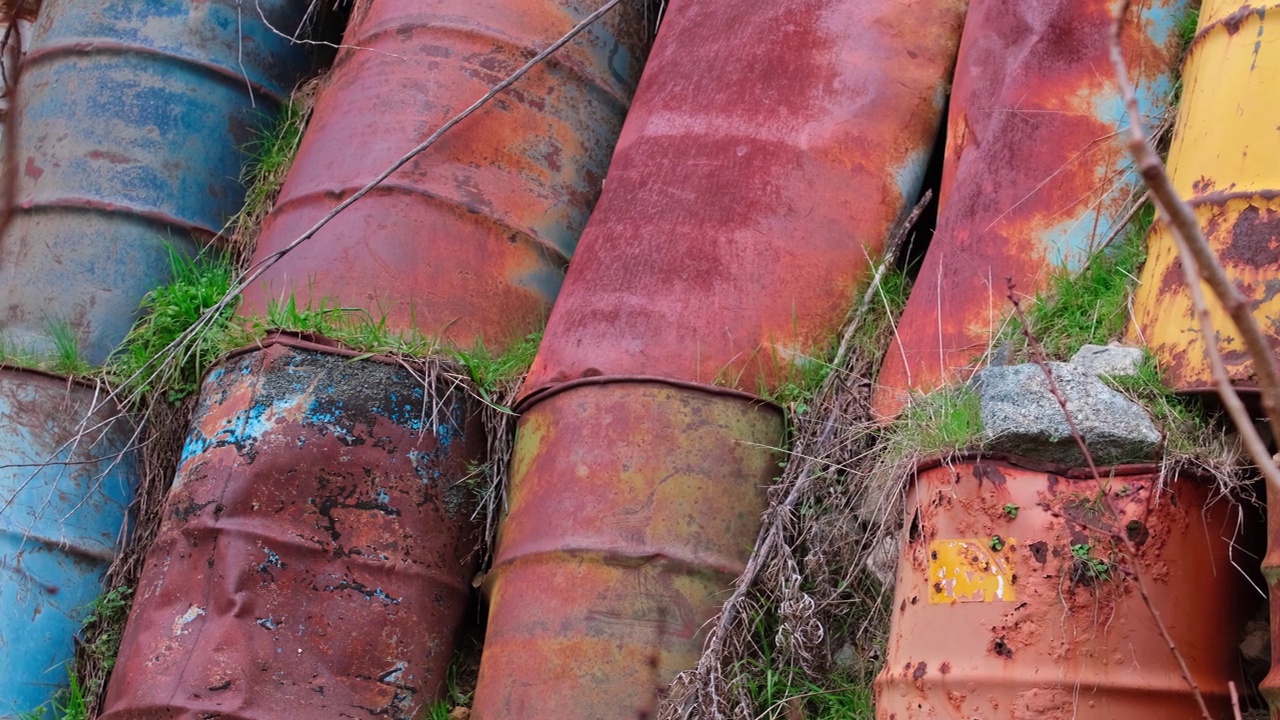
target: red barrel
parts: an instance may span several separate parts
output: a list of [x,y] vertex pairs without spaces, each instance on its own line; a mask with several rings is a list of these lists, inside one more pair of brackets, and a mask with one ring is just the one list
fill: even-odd
[[784,439],[783,415],[765,399],[828,350],[870,262],[917,194],[940,119],[964,6],[959,1],[748,0],[736,3],[672,3],[668,8],[601,196],[549,323],[523,397],[506,515],[487,585],[491,606],[474,712],[476,718],[653,718],[660,688],[697,661],[707,624],[750,555]]
[[[1121,566],[1138,568],[1153,603],[1215,717],[1230,717],[1229,682],[1239,682],[1238,640],[1249,613],[1249,583],[1237,566],[1250,555],[1240,545],[1240,507],[1215,497],[1212,485],[1192,477],[1163,478],[1157,466],[1103,468],[1103,483],[1081,469],[1031,470],[1020,460],[979,459],[922,467],[909,488],[885,669],[876,680],[876,717],[886,720],[921,720],[944,717],[1022,720],[1201,719],[1196,701],[1137,586]],[[1137,558],[1125,559],[1126,546],[1112,537],[1123,532],[1137,548]]]
[[[398,362],[351,362],[351,354],[277,337],[260,349],[233,355],[207,377],[159,534],[149,551],[109,688],[103,720],[219,717],[228,720],[309,720],[375,716],[413,720],[444,683],[458,630],[469,605],[479,555],[470,489],[457,483],[482,450],[458,392],[433,388],[426,398],[422,381]],[[446,402],[442,417],[427,405],[432,399]]]
[[[1021,296],[1035,296],[1057,266],[1074,270],[1119,231],[1140,184],[1119,130],[1128,126],[1109,58],[1113,3],[1108,0],[1054,0],[1030,3],[1019,0],[973,0],[969,6],[951,100],[937,228],[879,376],[874,408],[885,418],[895,417],[914,390],[926,392],[967,376],[983,359],[1010,310],[1005,278],[1013,279]],[[1187,10],[1187,0],[1142,0],[1130,11],[1144,21],[1128,23],[1123,43],[1142,113],[1153,118],[1165,111],[1172,92],[1172,71],[1181,48],[1175,24]]]
[[[286,257],[245,293],[242,315],[262,315],[271,303],[293,299],[298,306],[360,308],[396,332],[416,331],[467,345],[481,338],[490,349],[521,338],[543,323],[597,195],[640,70],[647,37],[640,3],[627,2],[616,9],[461,124]],[[256,256],[259,260],[291,243],[330,210],[595,9],[596,3],[582,0],[475,2],[468,0],[378,0],[358,6],[343,42],[357,48],[341,52],[329,76],[278,202],[264,226]]]

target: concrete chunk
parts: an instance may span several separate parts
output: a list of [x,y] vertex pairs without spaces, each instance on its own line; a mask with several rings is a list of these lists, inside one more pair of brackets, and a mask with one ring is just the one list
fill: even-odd
[[[1077,467],[1088,464],[1074,439],[1059,403],[1052,395],[1043,370],[1035,364],[987,367],[975,374],[971,383],[979,399],[988,449]],[[1066,398],[1068,410],[1097,465],[1150,460],[1157,455],[1162,437],[1144,408],[1108,386],[1090,372],[1071,363],[1048,363],[1060,393]]]
[[1121,345],[1085,345],[1071,358],[1071,363],[1099,376],[1112,377],[1134,376],[1139,373],[1145,354],[1141,348]]

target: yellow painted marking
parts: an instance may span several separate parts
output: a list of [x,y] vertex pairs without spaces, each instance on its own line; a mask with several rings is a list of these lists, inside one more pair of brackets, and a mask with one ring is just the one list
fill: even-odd
[[1016,600],[1013,579],[1015,574],[1014,559],[1016,540],[1003,536],[1000,550],[992,549],[992,539],[935,539],[930,546],[929,579],[929,603],[934,604],[966,602],[1010,602]]

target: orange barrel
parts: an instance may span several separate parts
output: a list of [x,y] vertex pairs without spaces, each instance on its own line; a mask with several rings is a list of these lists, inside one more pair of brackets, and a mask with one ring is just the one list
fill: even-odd
[[457,390],[424,395],[424,382],[396,360],[353,362],[350,354],[277,335],[257,348],[230,356],[207,376],[158,536],[150,548],[108,690],[103,720],[218,717],[227,720],[313,720],[364,717],[416,720],[445,681],[459,627],[470,604],[479,535],[469,488],[456,482],[483,450]]
[[[394,332],[416,331],[467,346],[481,338],[489,349],[523,338],[544,322],[601,185],[640,71],[648,39],[641,2],[625,2],[454,129],[282,260],[244,293],[242,315],[264,315],[270,304],[293,300],[299,308],[360,308]],[[330,73],[277,204],[263,227],[256,262],[289,245],[334,207],[596,9],[597,3],[584,0],[374,0],[358,4],[344,39],[346,46]]]
[[660,688],[697,661],[709,621],[750,555],[784,439],[783,415],[767,400],[826,355],[872,259],[917,195],[940,120],[964,9],[960,0],[747,0],[735,3],[670,3],[610,168],[610,175],[552,315],[522,398],[508,504],[487,584],[491,611],[473,714],[478,719],[653,718]]
[[1124,532],[1139,550],[1135,561],[1153,603],[1215,717],[1230,717],[1229,681],[1239,681],[1237,642],[1247,617],[1248,584],[1235,565],[1246,556],[1231,546],[1238,535],[1239,506],[1213,497],[1212,485],[1186,476],[1162,483],[1158,466],[1128,466],[1102,469],[1102,483],[1077,469],[1039,470],[1014,460],[976,459],[922,466],[907,495],[901,554],[885,668],[875,682],[877,718],[903,720],[948,717],[994,720],[1111,720],[1115,718],[1193,719],[1202,717],[1193,695],[1132,578],[1119,569],[1126,549],[1112,534]]
[[[1252,303],[1255,317],[1276,349],[1280,349],[1276,320],[1280,315],[1280,24],[1280,5],[1269,3],[1247,5],[1237,1],[1205,0],[1200,11],[1200,27],[1187,55],[1183,76],[1184,88],[1167,165],[1175,189],[1192,204],[1206,236],[1232,280]],[[1167,382],[1183,393],[1213,393],[1214,384],[1183,277],[1174,240],[1164,223],[1156,223],[1149,237],[1149,255],[1134,302],[1134,337],[1148,342],[1159,360]],[[1205,292],[1229,375],[1240,390],[1256,391],[1250,358],[1232,322],[1211,292]]]
[[[972,0],[966,21],[950,108],[937,227],[880,374],[873,407],[884,420],[896,416],[913,392],[927,392],[952,381],[964,380],[986,354],[1010,309],[1005,278],[1013,278],[1021,295],[1034,296],[1057,266],[1074,270],[1123,227],[1127,209],[1142,190],[1120,133],[1127,122],[1109,59],[1112,0]],[[1172,92],[1172,71],[1180,50],[1175,24],[1187,11],[1187,0],[1142,0],[1130,11],[1143,22],[1130,22],[1123,43],[1143,116],[1156,117],[1165,111]]]

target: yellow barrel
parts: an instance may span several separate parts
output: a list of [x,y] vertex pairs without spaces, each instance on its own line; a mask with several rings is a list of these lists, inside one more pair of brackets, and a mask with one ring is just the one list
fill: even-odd
[[[1249,5],[1237,0],[1203,0],[1198,32],[1189,50],[1184,70],[1184,90],[1168,160],[1169,172],[1178,192],[1193,205],[1208,239],[1229,274],[1252,303],[1256,317],[1275,348],[1280,350],[1280,3]],[[1158,356],[1170,384],[1180,392],[1213,392],[1213,381],[1178,261],[1176,243],[1166,226],[1157,222],[1149,238],[1149,255],[1135,300],[1134,340],[1146,342]],[[1234,325],[1219,304],[1211,301],[1210,308],[1229,373],[1239,390],[1256,390],[1250,361]]]

